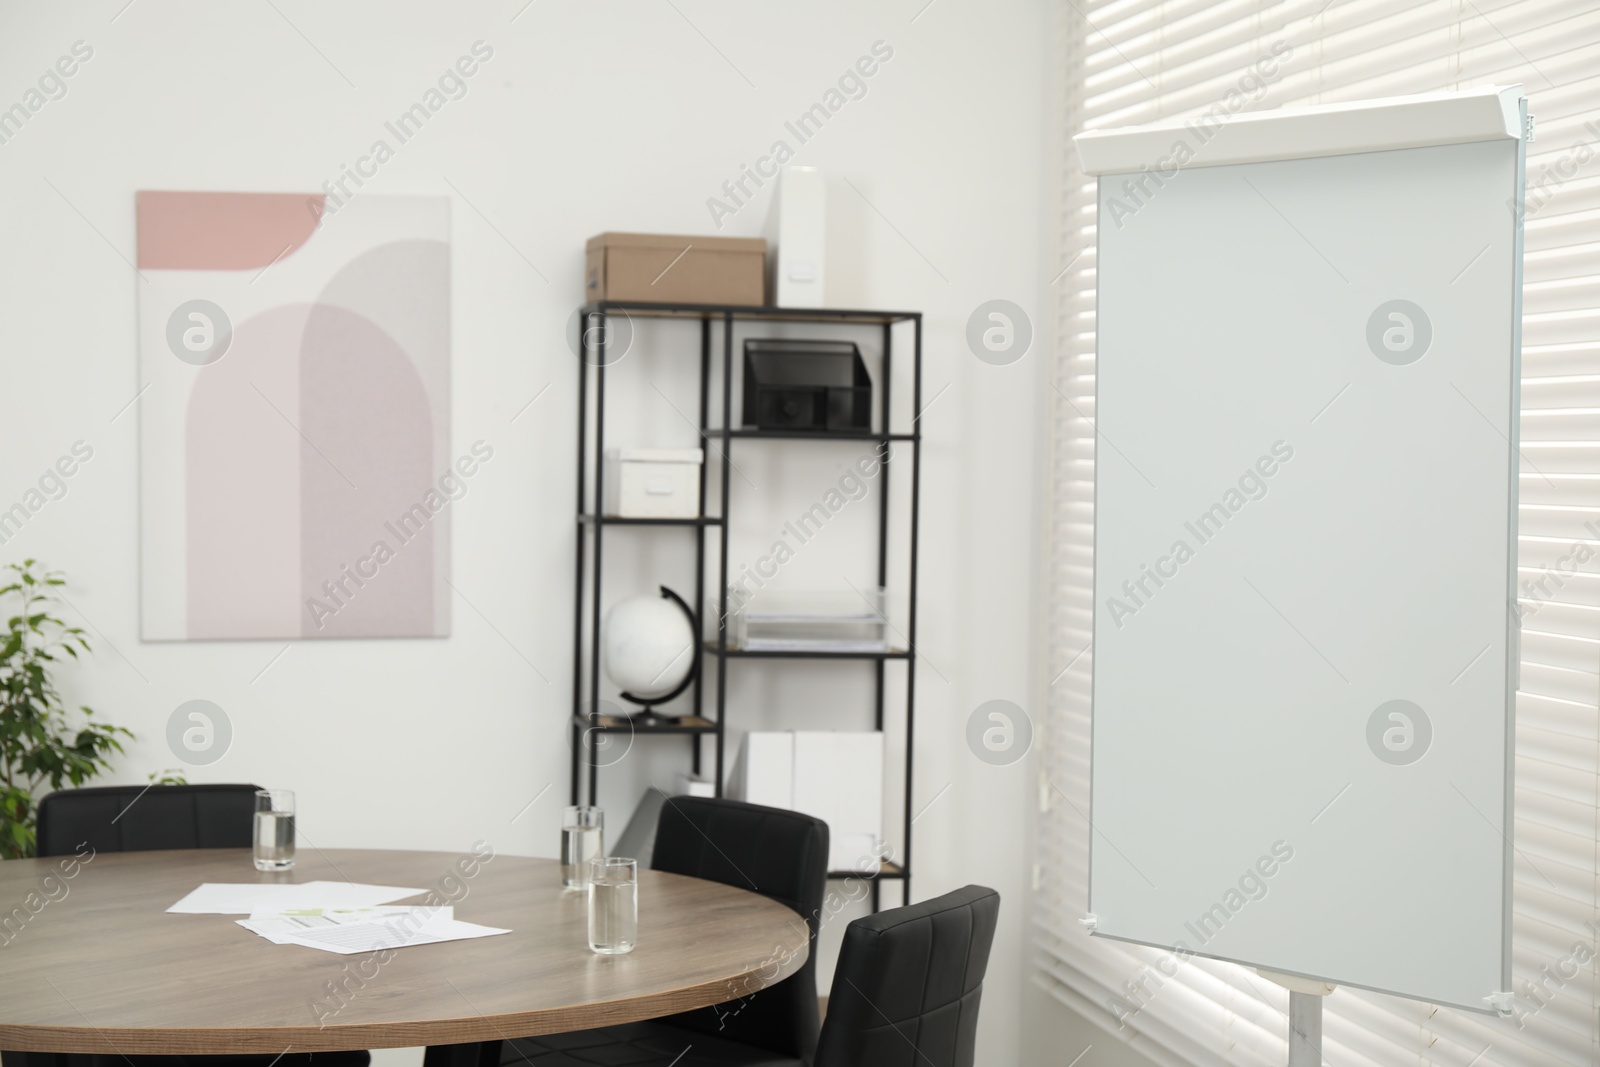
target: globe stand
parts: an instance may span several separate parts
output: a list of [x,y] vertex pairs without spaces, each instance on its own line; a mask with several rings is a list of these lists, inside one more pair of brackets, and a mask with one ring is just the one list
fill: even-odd
[[693,680],[695,672],[692,670],[683,682],[669,693],[647,699],[639,697],[627,692],[619,692],[619,699],[642,706],[635,712],[621,717],[633,724],[656,724],[674,721],[678,717],[663,715],[654,710],[657,706],[664,705],[682,694]]
[[[662,715],[655,710],[654,704],[644,703],[637,698],[627,693],[621,693],[620,698],[626,701],[644,704],[640,709],[632,713],[619,716],[622,720],[634,725],[655,725],[675,722],[679,716]],[[655,704],[665,703],[667,698],[657,698]],[[682,690],[675,690],[671,696],[677,696]]]
[[[681,682],[668,693],[646,697],[638,696],[626,691],[619,692],[619,699],[641,707],[638,711],[621,717],[633,725],[653,725],[673,722],[678,717],[662,715],[654,709],[666,704],[680,696],[696,678],[698,671],[698,658],[693,655],[692,643],[689,652],[692,658],[690,668]],[[695,634],[697,621],[693,612],[682,598],[668,587],[660,586],[661,597],[674,601],[690,620],[691,635]]]

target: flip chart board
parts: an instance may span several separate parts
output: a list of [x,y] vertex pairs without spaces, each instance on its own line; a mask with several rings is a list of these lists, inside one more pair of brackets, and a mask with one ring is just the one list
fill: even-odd
[[1086,134],[1077,140],[1086,171],[1099,177],[1095,546],[1090,924],[1095,934],[1478,1010],[1496,1010],[1510,989],[1511,774],[1517,655],[1515,600],[1524,102],[1515,86]]

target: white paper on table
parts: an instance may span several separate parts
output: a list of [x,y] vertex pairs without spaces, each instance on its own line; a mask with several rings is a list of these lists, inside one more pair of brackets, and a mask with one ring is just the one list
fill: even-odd
[[204,883],[167,909],[168,913],[191,914],[236,914],[279,913],[287,910],[309,908],[364,907],[389,903],[426,892],[422,889],[320,880],[295,884],[265,883]]
[[433,917],[414,927],[397,921],[343,925],[305,931],[287,936],[283,942],[345,955],[367,953],[396,948],[478,938],[510,933],[508,929],[494,928],[443,917]]
[[291,943],[289,937],[309,930],[340,926],[389,921],[408,915],[417,925],[435,918],[453,918],[453,906],[435,907],[392,905],[355,908],[308,908],[277,912],[252,914],[248,919],[236,920],[237,924],[276,944]]

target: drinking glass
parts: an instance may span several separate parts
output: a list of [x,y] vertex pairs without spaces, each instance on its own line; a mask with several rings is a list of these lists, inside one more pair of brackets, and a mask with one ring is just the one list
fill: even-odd
[[256,792],[254,835],[254,865],[257,870],[266,872],[287,870],[293,867],[295,859],[295,796],[292,791],[263,789]]
[[638,868],[636,859],[615,857],[599,857],[589,863],[588,938],[591,950],[599,954],[613,955],[631,952],[636,945],[638,921]]
[[604,814],[602,808],[591,806],[570,806],[565,809],[562,833],[561,862],[564,886],[568,888],[583,888],[587,883],[589,862],[604,855],[603,842]]

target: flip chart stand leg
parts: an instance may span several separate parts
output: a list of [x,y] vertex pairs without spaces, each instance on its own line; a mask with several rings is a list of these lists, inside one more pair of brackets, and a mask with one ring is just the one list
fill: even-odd
[[1322,1029],[1323,1001],[1336,987],[1331,983],[1257,968],[1258,975],[1290,990],[1288,1049],[1288,1067],[1322,1067]]
[[1322,1067],[1322,1031],[1323,995],[1291,991],[1289,1010],[1288,1067]]

